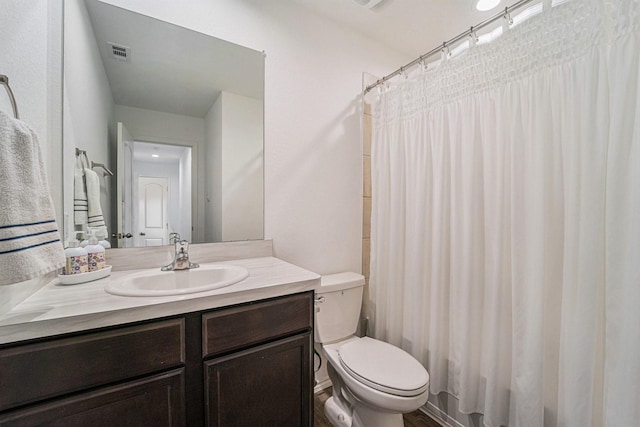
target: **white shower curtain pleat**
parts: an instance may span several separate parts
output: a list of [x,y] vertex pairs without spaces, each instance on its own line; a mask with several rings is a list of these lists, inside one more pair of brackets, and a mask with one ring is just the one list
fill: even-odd
[[464,413],[482,412],[486,426],[634,426],[640,418],[640,187],[640,2],[636,0],[570,0],[521,24],[490,44],[474,47],[465,54],[421,75],[395,84],[374,104],[372,156],[372,216],[370,290],[371,325],[374,336],[405,348],[428,367],[431,393],[447,392],[457,397],[459,410]]
[[629,22],[636,25],[636,31],[623,36],[613,44],[610,54],[610,61],[618,66],[611,68],[609,79],[611,108],[609,134],[610,145],[607,159],[605,263],[606,277],[605,307],[606,319],[605,329],[604,404],[604,418],[606,426],[616,426],[637,425],[640,419],[640,343],[640,197],[640,38],[638,32],[637,21],[640,5],[635,1],[633,13],[629,12]]

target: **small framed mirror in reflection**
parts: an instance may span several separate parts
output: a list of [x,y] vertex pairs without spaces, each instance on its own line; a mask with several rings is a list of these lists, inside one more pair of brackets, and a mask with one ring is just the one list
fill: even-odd
[[[176,232],[191,243],[262,239],[264,232],[263,135],[264,99],[264,53],[96,0],[66,2],[64,22],[64,59],[63,146],[65,237],[71,238],[74,231],[86,230],[90,224],[74,215],[74,201],[84,189],[89,205],[98,199],[112,247],[148,246],[168,244],[169,233]],[[83,181],[77,179],[92,162],[100,163],[115,173],[112,177],[95,167],[100,182],[99,194],[81,186]],[[76,148],[86,153],[89,165],[77,161]]]

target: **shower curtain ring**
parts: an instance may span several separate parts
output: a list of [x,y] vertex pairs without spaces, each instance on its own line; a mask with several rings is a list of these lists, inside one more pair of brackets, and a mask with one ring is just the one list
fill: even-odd
[[473,41],[475,45],[479,40],[477,33],[473,26],[471,26],[469,31],[469,35]]
[[420,57],[419,63],[422,71],[425,72],[427,71],[428,67],[426,60],[426,55],[425,57],[424,55]]
[[505,7],[504,15],[504,19],[507,20],[509,26],[513,25],[513,20],[510,15],[510,13],[508,9],[508,7]]
[[447,43],[448,42],[443,42],[442,48],[441,50],[443,55],[443,59],[445,59],[449,57],[450,53],[449,47]]

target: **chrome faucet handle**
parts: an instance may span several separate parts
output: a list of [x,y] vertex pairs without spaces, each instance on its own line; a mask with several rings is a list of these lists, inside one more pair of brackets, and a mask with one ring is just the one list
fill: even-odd
[[174,244],[174,245],[181,240],[180,237],[179,233],[175,232],[173,232],[169,234],[169,244]]
[[[180,240],[176,245],[176,259],[182,259],[186,263],[188,263],[185,268],[198,268],[199,264],[190,261],[188,252],[189,242],[186,240]],[[179,250],[177,249],[179,244]]]
[[175,254],[176,258],[188,258],[188,249],[189,243],[185,240],[177,240],[175,243]]

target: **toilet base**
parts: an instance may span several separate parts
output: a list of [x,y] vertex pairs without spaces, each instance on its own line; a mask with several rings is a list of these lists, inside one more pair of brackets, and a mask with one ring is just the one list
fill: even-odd
[[381,412],[373,410],[363,405],[354,407],[352,427],[404,427],[404,422],[402,414]]
[[326,416],[334,427],[352,427],[352,420],[351,416],[348,411],[341,407],[340,403],[332,396],[327,399],[324,404],[324,412]]
[[348,409],[342,408],[340,402],[331,397],[324,402],[324,411],[326,416],[334,427],[404,427],[404,423],[402,414],[392,413],[385,413],[374,410],[363,405],[357,405],[353,408],[353,412],[350,414]]

